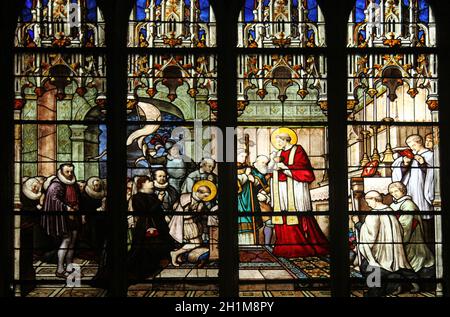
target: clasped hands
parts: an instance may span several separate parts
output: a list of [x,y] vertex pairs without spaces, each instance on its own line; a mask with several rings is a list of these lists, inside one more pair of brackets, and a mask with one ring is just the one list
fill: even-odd
[[415,160],[421,165],[425,164],[425,159],[420,155],[417,154],[413,157],[415,158],[412,159],[406,156],[403,157],[403,163],[406,165],[410,165],[412,161],[414,159]]

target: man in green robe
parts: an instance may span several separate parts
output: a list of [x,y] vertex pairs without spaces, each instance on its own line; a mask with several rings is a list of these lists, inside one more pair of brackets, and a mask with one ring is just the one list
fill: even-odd
[[238,218],[239,228],[239,244],[244,245],[254,245],[258,243],[258,230],[262,225],[260,201],[264,192],[268,189],[268,184],[264,175],[257,169],[246,164],[247,153],[243,150],[238,153],[238,175],[237,179],[238,193],[238,212],[247,214]]

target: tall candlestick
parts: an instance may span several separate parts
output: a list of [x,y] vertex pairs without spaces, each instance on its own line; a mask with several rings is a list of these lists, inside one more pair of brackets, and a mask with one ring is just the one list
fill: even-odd
[[376,125],[371,126],[373,133],[374,147],[372,157],[372,161],[380,161],[380,157],[378,149],[378,133],[379,127]]
[[[366,122],[366,93],[364,90],[363,97],[363,121]],[[364,128],[365,130],[365,127]]]
[[377,121],[377,94],[376,92],[373,98],[373,121]]
[[370,162],[369,155],[368,156],[369,151],[368,146],[368,139],[370,132],[365,129],[362,130],[361,133],[363,137],[363,156],[360,162],[361,167],[363,167],[368,163]]
[[390,114],[390,98],[386,98],[386,118],[390,118],[391,117]]

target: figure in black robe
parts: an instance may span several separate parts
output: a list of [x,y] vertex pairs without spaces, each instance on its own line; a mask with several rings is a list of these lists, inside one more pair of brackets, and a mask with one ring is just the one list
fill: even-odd
[[20,233],[20,240],[21,244],[20,253],[20,279],[28,281],[21,288],[21,295],[25,296],[35,288],[36,284],[35,285],[36,274],[33,265],[33,254],[35,242],[34,239],[35,231],[39,228],[38,221],[36,221],[38,213],[42,208],[41,202],[42,192],[42,184],[35,178],[29,178],[23,183],[21,195],[21,210],[23,214],[21,218]]
[[[160,261],[163,259],[170,259],[170,252],[173,248],[174,242],[169,233],[168,227],[164,217],[164,213],[161,202],[156,194],[150,193],[139,192],[132,197],[133,211],[139,213],[138,219],[135,226],[131,248],[128,255],[128,263],[129,280],[143,279],[147,278],[157,272],[160,268]],[[151,227],[157,230],[156,234],[150,235],[148,231]]]

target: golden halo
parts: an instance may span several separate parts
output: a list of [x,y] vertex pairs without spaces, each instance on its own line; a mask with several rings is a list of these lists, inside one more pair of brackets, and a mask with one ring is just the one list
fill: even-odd
[[278,150],[280,149],[278,145],[277,146],[276,137],[279,135],[283,134],[287,134],[289,135],[291,139],[290,143],[293,145],[297,144],[298,139],[297,135],[293,130],[289,128],[283,127],[284,128],[279,128],[272,132],[271,137],[271,142],[274,147]]
[[209,188],[211,192],[211,194],[207,197],[202,200],[205,202],[207,202],[212,200],[216,197],[217,193],[217,188],[215,184],[211,181],[207,180],[200,180],[195,183],[193,187],[193,192],[197,192],[198,188],[204,186]]

